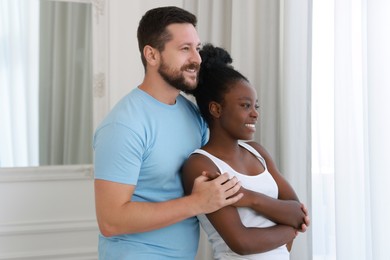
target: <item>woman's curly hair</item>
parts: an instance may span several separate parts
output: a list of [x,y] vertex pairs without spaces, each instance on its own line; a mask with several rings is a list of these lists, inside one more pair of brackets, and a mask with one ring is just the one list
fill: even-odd
[[222,102],[224,96],[229,90],[232,84],[240,80],[249,81],[241,73],[234,69],[231,64],[233,61],[229,53],[224,49],[219,47],[215,47],[211,44],[206,44],[200,51],[200,55],[202,60],[200,69],[198,86],[192,92],[195,98],[201,114],[207,123],[210,125],[213,120],[209,111],[209,106],[210,102],[214,101],[218,103]]

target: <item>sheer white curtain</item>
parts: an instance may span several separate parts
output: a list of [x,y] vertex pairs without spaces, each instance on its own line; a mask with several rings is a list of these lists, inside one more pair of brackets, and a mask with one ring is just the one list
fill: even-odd
[[13,0],[15,1],[4,0],[0,0],[0,167],[9,167],[33,165],[38,165],[38,52],[39,26],[39,1]]
[[[270,137],[276,132],[279,144],[279,149],[277,155],[280,161],[279,164],[281,170],[294,188],[302,202],[306,204],[310,212],[310,218],[312,210],[311,191],[312,184],[311,175],[311,110],[310,101],[311,87],[310,83],[311,49],[311,0],[302,0],[288,1],[282,1],[281,26],[280,55],[280,69],[281,73],[280,78],[281,83],[278,89],[274,90],[277,94],[275,100],[280,108],[280,113],[271,113],[271,116],[276,118],[280,124],[280,128],[273,128],[273,132],[269,133]],[[307,260],[312,259],[312,228],[310,227],[304,234],[300,234],[295,240],[291,255],[291,260]],[[270,86],[265,86],[265,88],[273,88]]]
[[[318,140],[325,136],[332,144],[328,146],[321,142],[313,151],[317,156],[318,168],[326,169],[328,178],[318,179],[317,187],[325,187],[322,194],[327,196],[322,196],[324,206],[318,209],[318,215],[324,214],[325,218],[314,219],[313,224],[318,226],[313,236],[319,239],[314,240],[316,259],[335,259],[382,260],[389,259],[388,241],[390,212],[390,204],[385,202],[389,195],[390,176],[387,169],[387,163],[390,159],[389,146],[390,119],[388,114],[390,110],[390,73],[390,52],[388,47],[390,43],[390,2],[378,0],[363,1],[337,0],[327,5],[327,9],[314,8],[313,21],[321,19],[324,23],[335,25],[324,30],[320,22],[314,24],[313,31],[314,39],[327,41],[329,45],[313,45],[313,52],[328,52],[324,70],[334,81],[327,81],[329,90],[326,98],[330,101],[318,107],[318,111],[334,111],[333,115],[325,112],[329,125],[322,124],[329,133],[318,127]],[[316,85],[314,69],[321,74],[320,65],[322,60],[313,61],[313,92]],[[334,159],[322,156],[322,152],[332,155]],[[316,0],[314,6],[324,4],[324,1]],[[316,29],[327,33],[314,35]],[[318,126],[322,126],[320,117]],[[325,9],[328,15],[323,16]]]

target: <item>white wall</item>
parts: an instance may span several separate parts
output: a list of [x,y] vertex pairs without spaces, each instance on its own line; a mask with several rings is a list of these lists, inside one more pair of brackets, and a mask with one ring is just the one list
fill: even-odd
[[98,230],[95,217],[92,166],[78,166],[50,167],[1,169],[0,174],[0,260],[19,259],[39,260],[46,259],[97,259],[97,244]]
[[116,104],[118,100],[128,93],[143,81],[144,71],[138,48],[137,35],[137,30],[138,24],[143,14],[148,10],[155,7],[172,5],[182,7],[184,2],[180,0],[154,0],[132,1],[114,0],[109,2],[109,27],[108,31],[109,45],[109,72],[108,83],[110,107]]

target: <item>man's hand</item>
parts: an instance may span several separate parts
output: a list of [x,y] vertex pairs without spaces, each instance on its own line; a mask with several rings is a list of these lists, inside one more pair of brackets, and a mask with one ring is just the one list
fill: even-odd
[[191,195],[196,197],[196,201],[200,208],[201,213],[207,214],[215,211],[221,208],[235,203],[241,199],[243,195],[242,193],[237,193],[240,189],[241,185],[236,177],[229,179],[229,175],[227,173],[221,174],[216,173],[212,174],[208,172],[207,174],[203,174],[195,179],[194,184]]
[[221,176],[221,174],[217,172],[212,172],[204,171],[203,170],[202,175],[206,177],[210,180],[213,180],[220,176]]

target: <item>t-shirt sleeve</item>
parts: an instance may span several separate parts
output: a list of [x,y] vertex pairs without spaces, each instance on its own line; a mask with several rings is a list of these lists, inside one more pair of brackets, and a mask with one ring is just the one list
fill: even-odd
[[100,179],[127,184],[136,185],[138,180],[144,149],[141,137],[131,129],[123,125],[116,123],[112,123],[101,128],[95,133],[94,140],[94,171],[95,179]]
[[208,142],[209,136],[209,130],[207,124],[204,120],[205,119],[201,118],[201,124],[202,138],[202,142],[201,146],[203,146]]

